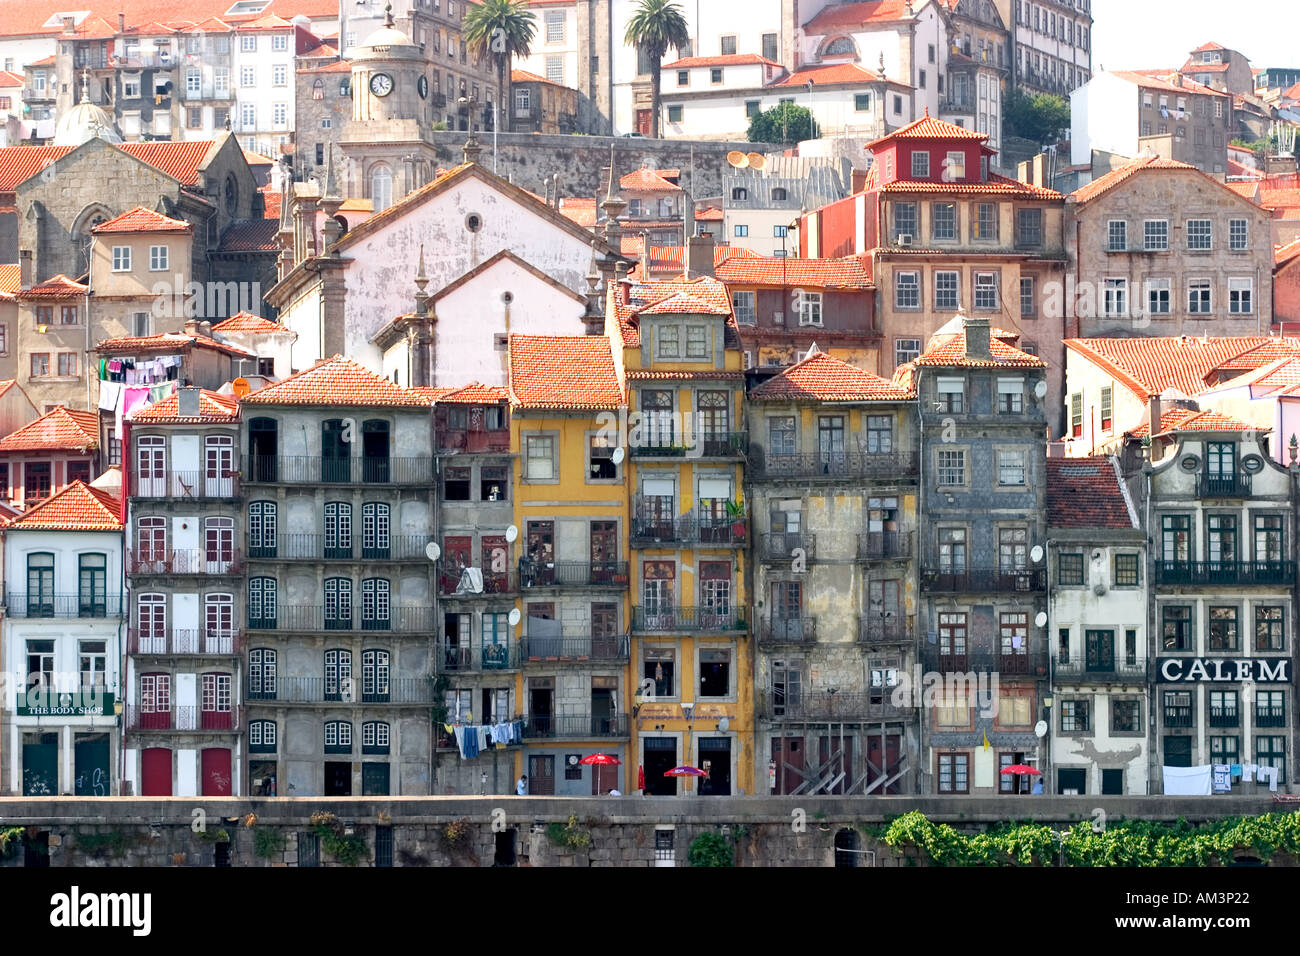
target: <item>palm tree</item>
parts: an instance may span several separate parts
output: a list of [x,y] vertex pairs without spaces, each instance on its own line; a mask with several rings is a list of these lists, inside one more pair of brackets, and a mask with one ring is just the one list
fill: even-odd
[[625,35],[625,43],[643,50],[651,64],[652,90],[652,122],[651,137],[659,138],[661,103],[660,84],[662,59],[668,48],[672,47],[679,53],[690,44],[689,30],[680,6],[670,0],[641,0],[628,24]]
[[[510,128],[510,71],[513,57],[526,58],[531,54],[530,45],[536,33],[536,18],[526,7],[525,0],[482,0],[480,4],[470,5],[463,19],[464,40],[474,57],[490,56],[495,64],[499,82],[500,107],[505,113]],[[500,117],[494,117],[494,124]]]

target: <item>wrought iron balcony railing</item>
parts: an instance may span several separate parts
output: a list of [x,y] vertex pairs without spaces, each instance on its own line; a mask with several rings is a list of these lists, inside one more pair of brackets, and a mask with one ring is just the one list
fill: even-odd
[[794,559],[797,552],[801,552],[805,561],[815,560],[817,556],[817,539],[815,534],[807,532],[771,532],[759,536],[759,558],[766,562],[788,562]]
[[602,660],[613,661],[629,659],[629,638],[625,635],[601,637],[549,636],[541,637],[529,635],[521,640],[521,657],[525,663],[535,662]]
[[230,500],[240,495],[240,474],[234,471],[215,473],[196,471],[152,471],[146,474],[132,473],[130,477],[130,495],[141,498],[162,499]]
[[629,581],[628,562],[611,561],[605,562],[534,562],[526,558],[519,562],[519,582],[521,589],[564,587],[604,587],[627,588]]
[[603,738],[628,736],[628,714],[595,715],[591,714],[531,715],[524,718],[524,738]]
[[767,720],[815,720],[854,721],[907,719],[915,713],[915,707],[895,704],[892,700],[892,689],[886,688],[880,693],[806,692],[795,694],[763,693],[760,699],[760,712]]
[[449,644],[444,641],[436,645],[435,656],[436,666],[440,672],[450,673],[454,672],[459,673],[483,670],[502,670],[517,669],[520,665],[520,647],[517,641],[510,644]]
[[802,645],[815,643],[817,639],[817,617],[771,617],[760,620],[758,630],[758,641],[760,645]]
[[1048,658],[1045,652],[1038,650],[1028,650],[1006,653],[977,649],[959,653],[947,652],[942,645],[923,643],[921,653],[922,664],[926,670],[944,673],[965,673],[986,674],[997,673],[1004,678],[1020,676],[1045,678],[1048,673]]
[[689,606],[666,606],[656,607],[634,606],[632,630],[647,633],[665,633],[686,631],[721,632],[743,631],[747,629],[745,608],[737,606],[728,608]]
[[431,538],[427,535],[393,535],[385,537],[357,538],[341,538],[336,534],[281,534],[270,540],[264,538],[247,549],[249,560],[353,560],[376,561],[427,561],[426,548]]
[[169,709],[159,710],[146,710],[137,704],[127,704],[125,710],[125,728],[129,731],[140,733],[155,732],[175,732],[179,731],[220,733],[241,731],[244,724],[242,707],[234,706],[226,710],[203,710],[193,705],[176,705]]
[[1133,662],[1124,661],[1100,662],[1077,658],[1062,660],[1058,657],[1053,661],[1052,672],[1054,679],[1061,682],[1074,681],[1085,683],[1120,683],[1147,682],[1149,675],[1149,670],[1146,660],[1137,660]]
[[270,484],[279,483],[302,484],[338,484],[431,485],[434,478],[433,457],[381,457],[375,456],[335,457],[244,455],[242,477],[244,483]]
[[242,653],[242,634],[236,631],[208,631],[201,629],[164,628],[160,631],[151,629],[143,630],[138,627],[129,627],[128,631],[127,650],[128,654],[168,656],[233,656]]
[[858,642],[865,644],[888,644],[909,642],[914,636],[907,617],[896,613],[875,612],[861,615],[858,622]]
[[6,615],[15,618],[104,618],[119,617],[122,612],[121,594],[90,593],[86,594],[54,594],[35,591],[8,593],[6,601]]
[[476,575],[465,573],[466,569],[444,568],[439,575],[439,593],[445,598],[466,598],[517,593],[519,589],[519,577],[516,571],[495,572],[491,571],[481,571],[481,582]]
[[769,479],[831,477],[836,478],[860,478],[884,480],[914,480],[917,475],[917,455],[910,452],[897,452],[882,454],[873,454],[855,451],[787,454],[771,453],[760,447],[753,447],[748,457],[748,477]]
[[912,534],[908,532],[891,531],[887,532],[867,532],[859,534],[857,556],[860,561],[872,561],[906,559],[912,557]]
[[1261,561],[1156,561],[1157,584],[1164,586],[1266,586],[1289,587],[1295,584],[1296,564],[1294,560]]
[[139,549],[127,548],[126,553],[126,573],[132,575],[218,575],[239,574],[243,569],[243,557],[238,549],[207,550],[203,549]]
[[354,607],[350,609],[324,606],[279,606],[271,612],[263,611],[261,615],[250,614],[248,618],[248,630],[304,631],[332,631],[343,630],[382,631],[398,633],[419,633],[433,631],[433,607],[391,607],[387,616],[368,616]]
[[1199,474],[1197,480],[1197,498],[1243,498],[1250,497],[1252,493],[1252,474],[1243,472],[1238,474],[1226,475],[1211,475],[1204,473]]
[[396,678],[366,683],[355,677],[326,678],[278,676],[269,682],[261,678],[256,681],[246,674],[246,700],[253,702],[277,702],[315,704],[332,704],[430,705],[436,702],[433,684],[428,678]]
[[922,573],[922,589],[934,592],[959,593],[1026,592],[1043,591],[1046,585],[1046,572],[1042,569],[1031,569],[1006,570],[999,568],[974,568],[968,567],[959,570],[926,568]]

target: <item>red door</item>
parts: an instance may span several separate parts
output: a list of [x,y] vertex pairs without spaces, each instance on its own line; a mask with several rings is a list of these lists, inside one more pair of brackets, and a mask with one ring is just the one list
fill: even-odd
[[201,754],[201,795],[206,796],[228,796],[232,795],[231,752],[228,748],[205,748]]
[[652,109],[638,109],[636,112],[636,129],[644,136],[650,137],[652,131],[651,129]]
[[874,790],[870,790],[871,784],[882,777],[888,778],[897,773],[900,768],[900,736],[896,734],[886,734],[882,740],[881,734],[869,733],[867,737],[867,748],[866,787],[871,794],[901,794],[901,778],[896,780],[887,787],[878,787]]
[[172,751],[167,748],[149,748],[142,751],[142,785],[141,796],[172,796]]
[[444,536],[443,555],[442,591],[445,595],[454,593],[461,582],[462,570],[472,565],[472,538],[468,536]]

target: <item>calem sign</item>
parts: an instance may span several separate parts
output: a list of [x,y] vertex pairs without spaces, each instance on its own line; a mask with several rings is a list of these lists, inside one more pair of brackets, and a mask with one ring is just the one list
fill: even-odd
[[1158,681],[1166,683],[1201,682],[1230,682],[1289,683],[1292,679],[1292,661],[1288,658],[1264,658],[1242,659],[1220,658],[1184,658],[1166,657],[1157,659]]

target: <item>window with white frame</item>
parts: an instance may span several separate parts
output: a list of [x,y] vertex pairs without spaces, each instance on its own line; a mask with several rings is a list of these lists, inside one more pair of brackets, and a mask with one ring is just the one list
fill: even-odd
[[282,129],[286,127],[287,121],[287,103],[275,103],[273,106],[273,126],[277,129]]
[[549,435],[527,435],[525,439],[526,456],[524,476],[526,480],[551,480],[555,479],[555,438]]
[[123,86],[123,99],[136,99],[140,97],[141,93],[141,80],[138,74],[133,76],[123,76],[122,82]]
[[1229,314],[1253,314],[1253,279],[1249,277],[1242,278],[1230,278],[1228,283],[1229,287]]
[[930,152],[923,150],[914,150],[911,155],[911,176],[915,179],[927,179],[930,175]]
[[976,310],[985,311],[996,311],[998,307],[998,295],[997,278],[995,273],[975,273],[974,306]]
[[962,413],[964,403],[964,380],[959,377],[942,377],[937,380],[937,396],[938,410],[947,413]]
[[960,273],[953,271],[935,271],[934,276],[935,281],[934,300],[934,309],[956,310],[959,305],[959,281]]
[[1212,221],[1208,219],[1193,219],[1187,221],[1187,249],[1192,250],[1212,250]]
[[1248,247],[1248,220],[1244,219],[1231,219],[1229,224],[1230,226],[1230,250],[1235,251],[1245,251]]
[[1026,482],[1026,475],[1025,454],[1024,450],[999,450],[997,454],[998,468],[998,484],[1005,486],[1024,486]]
[[1108,251],[1114,252],[1127,250],[1127,222],[1123,220],[1108,220]]
[[1031,277],[1021,277],[1020,282],[1020,313],[1023,318],[1036,318],[1035,278]]
[[241,129],[246,130],[254,130],[256,127],[256,108],[254,104],[249,103],[241,104]]
[[708,355],[708,330],[705,326],[688,325],[686,329],[686,359],[706,359]]
[[756,324],[756,304],[754,291],[734,291],[732,295],[733,312],[739,324],[751,325]]
[[130,271],[131,267],[131,248],[128,246],[114,246],[112,249],[112,271],[119,272]]
[[895,277],[895,307],[899,309],[917,309],[921,308],[920,289],[920,272],[896,272]]
[[287,85],[287,67],[282,64],[277,64],[272,66],[273,86],[282,87]]
[[955,239],[957,226],[956,203],[933,203],[932,208],[932,238],[939,241]]
[[1110,317],[1124,316],[1128,314],[1128,280],[1124,278],[1104,278],[1103,283],[1103,315]]
[[545,14],[545,42],[548,44],[563,43],[565,39],[565,13],[552,11]]
[[655,338],[657,347],[656,355],[659,359],[674,359],[680,357],[680,349],[679,328],[674,325],[661,325],[656,330]]
[[939,449],[937,465],[938,473],[938,485],[943,486],[959,486],[965,484],[966,464],[966,451],[959,449]]
[[1147,312],[1151,315],[1166,315],[1171,313],[1171,280],[1167,278],[1146,279],[1147,303]]
[[200,94],[201,90],[201,82],[202,76],[200,71],[196,69],[190,69],[186,71],[185,82],[185,88],[187,96],[196,96]]
[[1188,284],[1188,312],[1192,314],[1209,314],[1212,310],[1212,282],[1208,279],[1189,279]]
[[256,41],[257,39],[255,35],[245,35],[241,37],[241,52],[256,52]]
[[150,245],[150,271],[166,271],[169,267],[169,247],[165,245]]
[[961,151],[949,151],[944,162],[946,176],[950,180],[965,179],[965,174],[964,170],[965,164],[965,153]]
[[822,326],[822,293],[802,291],[798,296],[799,314],[799,325],[804,326]]
[[249,88],[255,86],[255,67],[246,65],[241,67],[240,72],[240,82],[242,87]]
[[1016,414],[1023,411],[1024,378],[999,378],[997,381],[998,407],[999,412]]
[[272,34],[272,50],[278,52],[288,51],[288,40],[289,38],[287,34]]
[[914,338],[900,338],[895,340],[895,366],[901,366],[918,358],[921,350],[921,340]]

